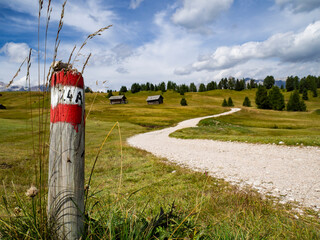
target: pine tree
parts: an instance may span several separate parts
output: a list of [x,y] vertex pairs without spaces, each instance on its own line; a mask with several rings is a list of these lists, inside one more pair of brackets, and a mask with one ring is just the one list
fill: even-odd
[[271,89],[274,84],[275,84],[275,80],[273,76],[267,76],[264,80],[263,84],[267,89]]
[[246,96],[243,103],[243,106],[250,107],[251,107],[251,103],[250,99]]
[[206,90],[206,88],[204,84],[202,82],[199,87],[199,90],[197,91],[201,92],[205,92]]
[[286,88],[287,92],[292,91],[296,89],[298,89],[299,85],[299,79],[296,75],[295,77],[292,76],[288,76],[286,80]]
[[234,106],[233,102],[231,98],[232,97],[229,97],[228,102],[227,104],[229,104],[227,105],[231,107]]
[[222,105],[223,107],[227,107],[228,105],[227,101],[225,100],[227,99],[224,99]]
[[270,107],[274,110],[277,110],[282,111],[285,107],[284,97],[282,93],[280,91],[279,87],[275,86],[273,86],[269,93],[268,98],[269,103]]
[[187,102],[185,98],[182,98],[180,102],[180,105],[183,106],[187,106]]
[[302,99],[299,104],[299,106],[300,110],[298,111],[306,111],[307,107],[306,109],[306,105],[304,101]]
[[191,83],[189,87],[190,88],[190,92],[197,92],[197,89],[195,84],[193,83]]
[[113,96],[112,90],[108,90],[108,93],[107,98],[111,98],[109,97]]
[[287,106],[287,111],[306,111],[306,106],[303,100],[300,100],[299,92],[296,89],[290,96]]
[[93,91],[90,87],[86,87],[85,89],[85,93],[93,93]]
[[140,84],[138,83],[133,83],[131,87],[131,92],[134,93],[140,92],[141,88]]
[[270,109],[270,106],[268,97],[267,90],[265,86],[259,85],[258,89],[256,93],[255,103],[259,109]]
[[304,100],[308,100],[309,99],[308,96],[308,91],[305,87],[303,90],[303,94],[302,99]]
[[120,92],[127,92],[127,87],[126,86],[122,86],[120,89]]

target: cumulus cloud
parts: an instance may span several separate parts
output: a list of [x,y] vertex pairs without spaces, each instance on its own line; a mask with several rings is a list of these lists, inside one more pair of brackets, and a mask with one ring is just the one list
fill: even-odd
[[[101,0],[69,0],[65,6],[64,23],[66,25],[74,27],[83,32],[88,33],[92,33],[100,28],[107,26],[115,22],[118,18],[117,14],[113,11],[107,8],[106,4],[103,4]],[[31,0],[16,0],[14,1],[4,1],[3,5],[15,11],[26,13],[34,17],[38,17],[38,2]],[[54,21],[59,22],[61,15],[61,7],[64,0],[59,0],[57,1],[52,1],[51,4],[53,10],[51,16],[51,22]],[[47,3],[45,0],[42,12],[42,17],[46,18]],[[37,22],[32,22],[33,24]]]
[[295,12],[308,12],[320,7],[320,1],[318,0],[275,0],[275,3],[281,7],[288,8],[294,11]]
[[139,7],[139,5],[145,0],[131,0],[130,4],[130,8],[133,9],[135,9]]
[[[88,33],[92,33],[97,30],[101,28],[109,25],[113,23],[117,19],[117,15],[112,11],[108,9],[98,0],[89,0],[85,1],[81,4],[77,1],[68,1],[64,18],[64,24],[75,27],[79,30]],[[53,6],[53,10],[52,19],[57,21],[60,20],[60,12],[61,8],[60,5],[55,4],[55,6]],[[110,30],[105,33],[106,34],[111,31]]]
[[198,1],[190,0],[183,0],[183,6],[176,11],[172,16],[172,20],[175,24],[180,25],[189,29],[203,29],[204,25],[210,24],[218,17],[220,13],[227,10],[232,6],[233,0],[196,0]]
[[10,62],[19,63],[20,63],[29,55],[29,51],[30,49],[27,43],[20,43],[8,42],[0,49],[0,53],[4,53],[8,58]]
[[[295,34],[296,33],[291,32],[273,35],[268,39],[262,42],[248,42],[244,44],[229,47],[225,46],[217,48],[215,52],[210,56],[203,57],[191,65],[192,71],[200,71],[205,70],[212,71],[224,69],[227,69],[246,62],[251,59],[260,59],[277,58],[281,60],[281,62],[305,62],[320,61],[320,20],[307,26],[303,32]],[[190,68],[188,65],[185,69],[176,69],[175,74],[186,74],[191,72]]]

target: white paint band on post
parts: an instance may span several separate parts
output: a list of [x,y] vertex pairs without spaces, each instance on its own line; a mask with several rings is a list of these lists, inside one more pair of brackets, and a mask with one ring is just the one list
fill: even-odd
[[79,239],[83,233],[84,227],[84,167],[85,145],[85,107],[84,84],[83,78],[80,73],[69,70],[68,71],[64,70],[54,73],[51,80],[51,98],[50,129],[50,140],[48,188],[48,210],[49,222],[53,228],[57,238],[72,240]]

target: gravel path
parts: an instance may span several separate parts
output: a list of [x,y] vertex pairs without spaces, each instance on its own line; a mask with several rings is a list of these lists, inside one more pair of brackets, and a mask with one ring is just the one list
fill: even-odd
[[195,127],[200,120],[234,113],[242,109],[234,108],[228,112],[210,116],[192,119],[181,122],[176,126],[160,130],[137,135],[127,139],[130,145],[150,152],[157,156],[166,158],[170,161],[198,171],[206,171],[212,176],[225,179],[226,181],[243,186],[251,186],[260,192],[266,194],[271,194],[280,197],[281,201],[296,201],[305,206],[320,210],[320,148],[316,147],[293,147],[281,145],[263,144],[254,144],[234,142],[227,142],[208,140],[200,140],[178,139],[169,137],[169,134],[179,129],[190,127]]

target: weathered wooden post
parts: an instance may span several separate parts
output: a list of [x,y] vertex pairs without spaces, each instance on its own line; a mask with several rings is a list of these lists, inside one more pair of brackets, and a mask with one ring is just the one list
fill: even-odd
[[85,108],[84,83],[82,75],[76,71],[65,69],[60,70],[52,75],[51,84],[50,148],[49,157],[49,174],[48,179],[49,183],[48,196],[48,210],[49,222],[53,228],[58,237],[64,239],[79,239],[83,232],[84,220],[84,166],[85,144]]

